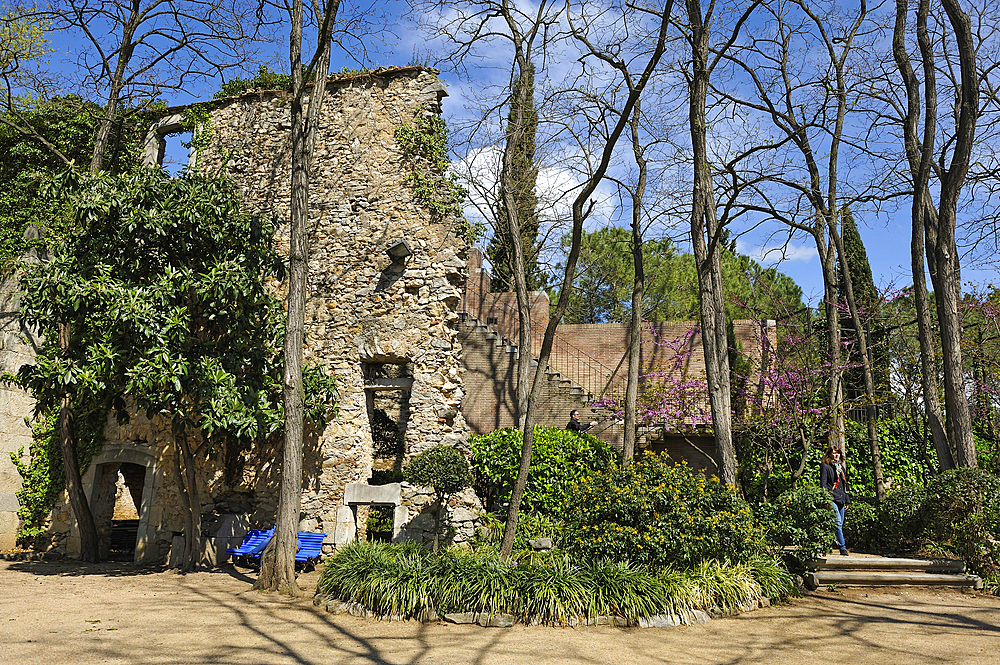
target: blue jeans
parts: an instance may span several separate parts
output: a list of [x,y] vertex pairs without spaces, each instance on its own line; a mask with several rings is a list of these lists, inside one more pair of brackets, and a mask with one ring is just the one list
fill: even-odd
[[846,510],[846,506],[839,506],[835,503],[831,503],[836,515],[835,532],[838,546],[841,551],[847,550],[843,533],[843,527]]

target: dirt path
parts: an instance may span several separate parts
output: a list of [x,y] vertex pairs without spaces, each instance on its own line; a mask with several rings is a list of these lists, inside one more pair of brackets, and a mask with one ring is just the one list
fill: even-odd
[[[83,663],[160,664],[323,664],[386,663],[399,664],[614,663],[772,663],[901,664],[944,663],[994,664],[1000,661],[1000,598],[923,589],[819,591],[793,603],[703,625],[661,629],[515,627],[511,629],[483,629],[457,625],[367,621],[347,616],[333,616],[313,607],[309,599],[293,601],[250,591],[251,579],[236,569],[180,575],[172,572],[145,572],[113,563],[90,566],[50,562],[0,562],[0,665],[59,665]],[[315,572],[302,581],[315,585]]]

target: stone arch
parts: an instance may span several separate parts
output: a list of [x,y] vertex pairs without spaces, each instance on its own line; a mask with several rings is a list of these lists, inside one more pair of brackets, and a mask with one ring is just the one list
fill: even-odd
[[[109,465],[134,464],[145,468],[141,501],[138,506],[139,518],[134,559],[135,564],[156,563],[157,553],[154,545],[155,527],[150,527],[157,522],[151,519],[154,507],[154,499],[158,489],[162,482],[162,477],[157,456],[147,447],[129,443],[106,444],[98,455],[94,457],[82,479],[83,489],[92,507],[98,503],[103,471]],[[76,538],[78,542],[78,531],[74,528]]]

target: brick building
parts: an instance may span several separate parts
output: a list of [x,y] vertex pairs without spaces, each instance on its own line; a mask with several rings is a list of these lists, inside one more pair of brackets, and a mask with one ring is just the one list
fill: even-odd
[[[518,320],[516,294],[512,292],[492,293],[481,250],[470,249],[468,276],[459,313],[461,319],[459,341],[463,349],[465,398],[462,409],[467,424],[474,434],[515,425]],[[589,405],[598,400],[623,397],[627,380],[630,325],[620,323],[559,325],[549,361],[548,381],[544,384],[537,413],[537,424],[564,427],[573,408],[581,409],[581,420],[598,419],[594,433],[620,449],[623,438],[622,424]],[[696,321],[673,321],[654,324],[643,328],[640,355],[640,375],[661,374],[678,381],[705,379],[704,354]],[[699,415],[709,412],[707,391],[702,391],[690,399],[690,415],[683,430],[666,423],[640,428],[638,449],[667,450],[675,460],[686,460],[695,467],[714,469],[714,438],[698,425]],[[752,367],[760,367],[766,349],[776,347],[775,321],[734,320],[733,335],[738,349]],[[549,317],[549,298],[545,292],[532,292],[532,357],[536,359]]]

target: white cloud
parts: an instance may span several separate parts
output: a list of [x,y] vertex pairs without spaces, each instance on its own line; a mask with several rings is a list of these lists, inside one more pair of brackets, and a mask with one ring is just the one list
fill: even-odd
[[796,244],[788,241],[782,245],[764,246],[753,247],[742,241],[737,241],[737,252],[748,256],[766,267],[770,267],[785,262],[809,262],[817,257],[817,252],[814,246],[806,244]]

